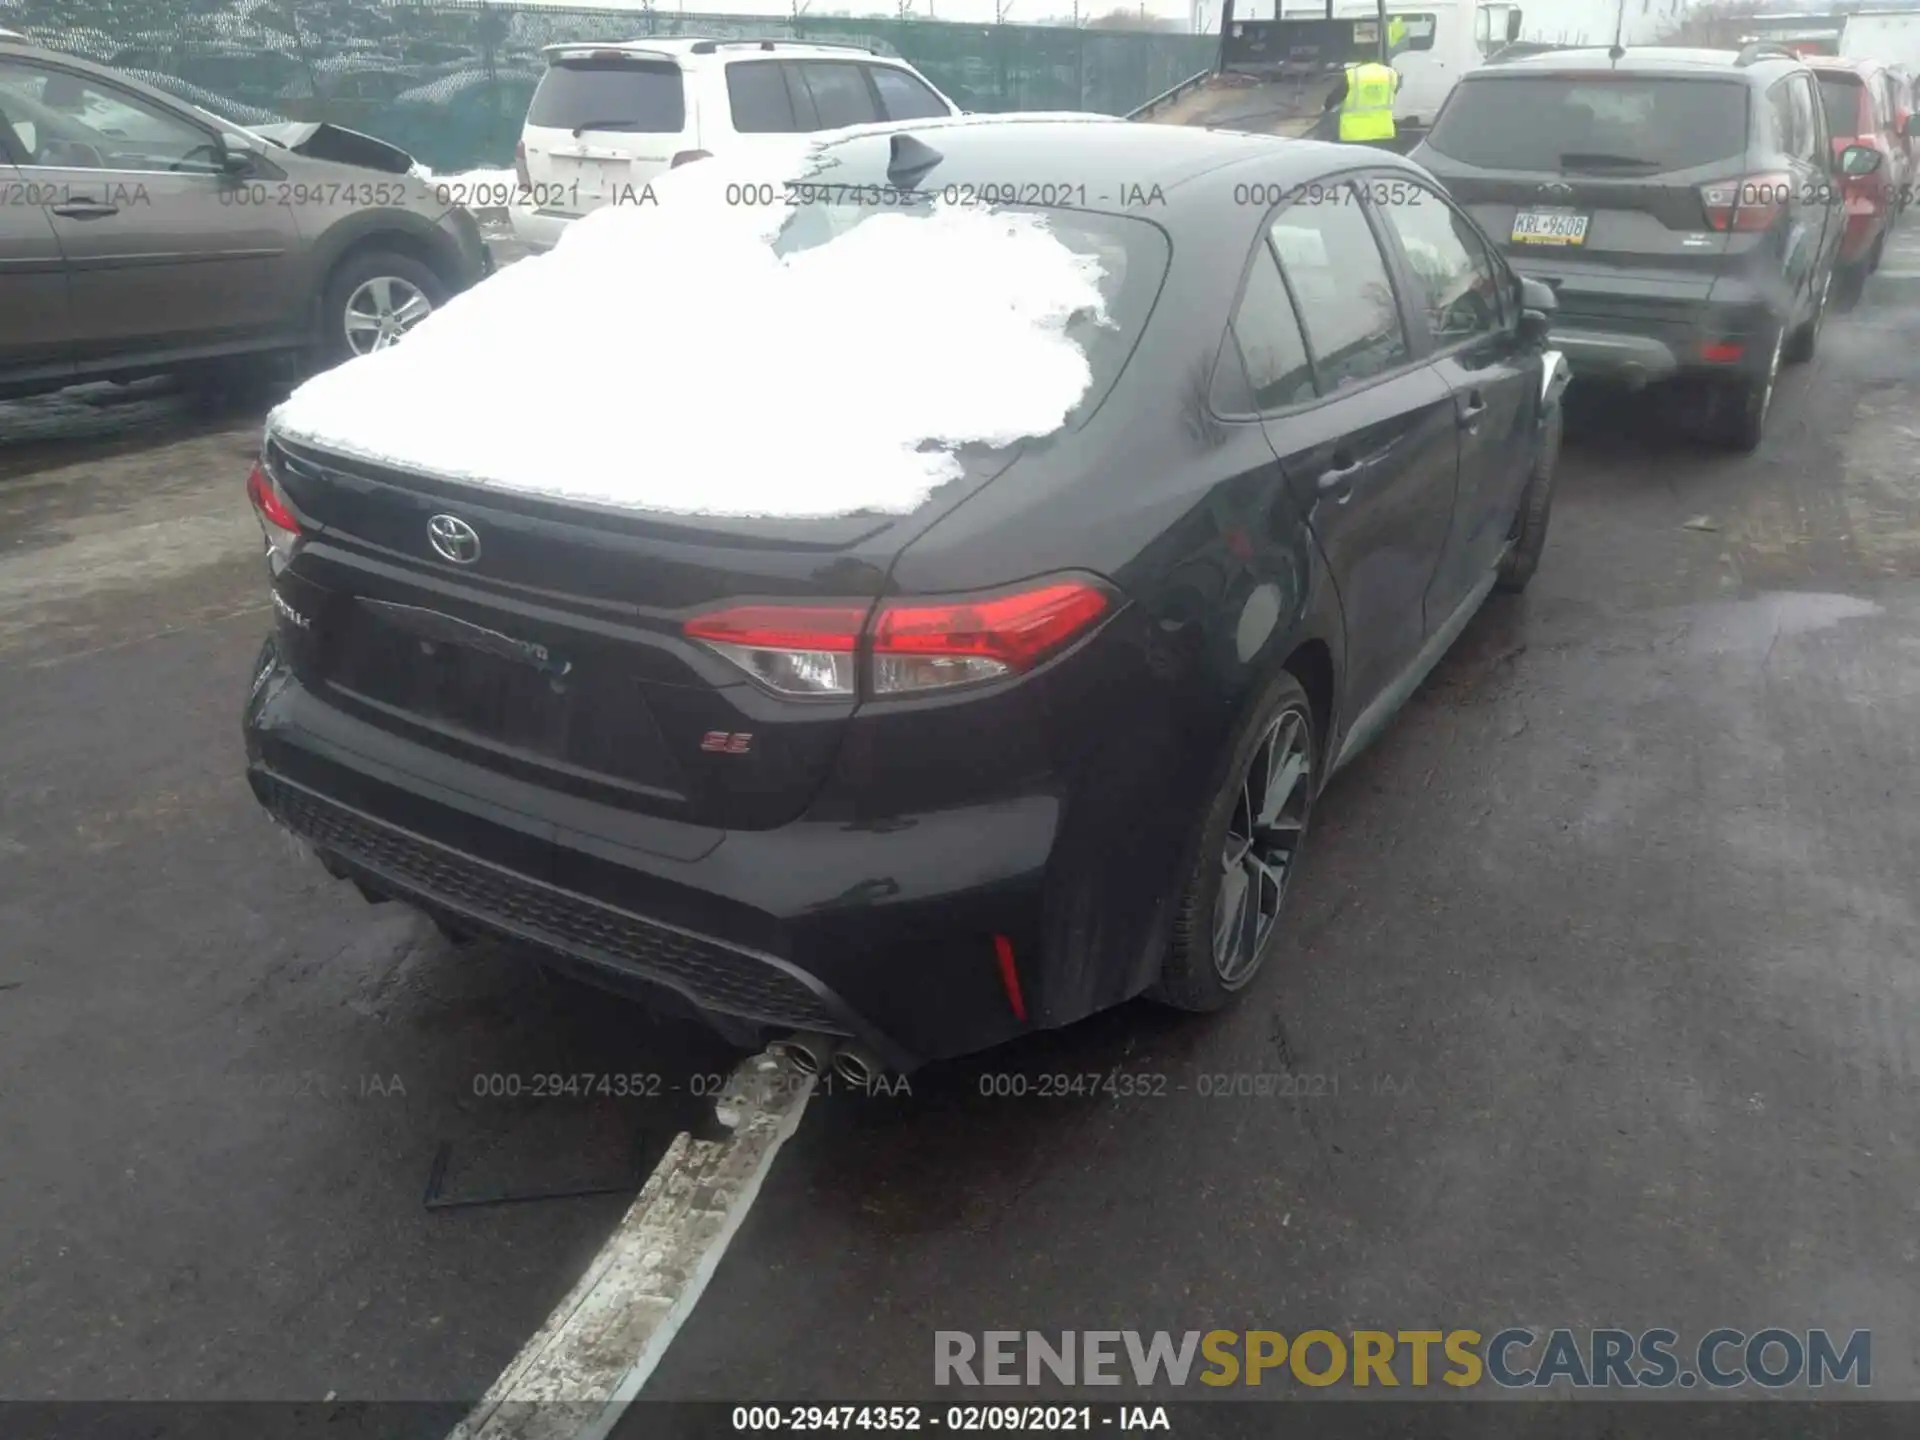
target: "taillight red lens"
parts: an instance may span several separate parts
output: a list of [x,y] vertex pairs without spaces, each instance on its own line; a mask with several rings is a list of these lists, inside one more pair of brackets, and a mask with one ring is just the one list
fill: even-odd
[[297,520],[260,464],[256,463],[247,478],[247,494],[263,524],[297,537],[301,531]]
[[1055,578],[1016,590],[976,596],[886,601],[873,614],[862,604],[756,604],[731,607],[689,619],[682,630],[777,692],[797,696],[851,696],[858,692],[858,662],[866,655],[869,693],[878,696],[916,693],[1000,678],[1028,670],[1093,629],[1116,605],[1114,592],[1090,578]]
[[796,648],[829,651],[852,651],[856,645],[868,612],[867,607],[786,605],[769,604],[734,607],[688,620],[682,629],[689,638],[755,648]]
[[266,542],[266,552],[270,573],[277,575],[291,558],[301,532],[299,524],[274,481],[261,464],[256,462],[247,479],[246,490]]
[[1075,580],[1054,582],[1008,594],[956,600],[886,602],[876,616],[873,628],[873,689],[876,694],[903,693],[973,682],[1025,671],[1092,627],[1110,609],[1111,597],[1102,587]]
[[1770,231],[1789,202],[1795,182],[1790,174],[1769,172],[1703,186],[1700,193],[1708,224],[1717,232],[1756,233]]
[[515,170],[520,189],[524,192],[529,192],[532,188],[525,143],[522,141],[517,143],[515,155]]

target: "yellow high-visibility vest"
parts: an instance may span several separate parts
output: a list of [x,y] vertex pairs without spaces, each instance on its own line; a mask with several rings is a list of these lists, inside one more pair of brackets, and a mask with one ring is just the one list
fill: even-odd
[[1340,110],[1339,140],[1350,143],[1390,140],[1396,136],[1393,108],[1394,91],[1397,77],[1391,67],[1376,61],[1347,67],[1347,92]]
[[1403,19],[1395,17],[1389,20],[1388,31],[1388,41],[1389,55],[1398,52],[1404,42],[1406,34],[1406,25]]

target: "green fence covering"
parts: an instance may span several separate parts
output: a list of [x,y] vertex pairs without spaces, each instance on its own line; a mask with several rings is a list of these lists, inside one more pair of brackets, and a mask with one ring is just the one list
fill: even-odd
[[438,171],[509,164],[531,93],[543,70],[541,47],[554,43],[683,35],[812,39],[863,44],[912,63],[964,108],[975,111],[1074,110],[1123,114],[1209,64],[1218,42],[1210,37],[1098,31],[1060,27],[964,24],[910,19],[672,14],[655,11],[364,0],[224,0],[0,0],[0,28],[19,30],[41,44],[106,62],[245,125],[283,119],[332,121],[397,143]]

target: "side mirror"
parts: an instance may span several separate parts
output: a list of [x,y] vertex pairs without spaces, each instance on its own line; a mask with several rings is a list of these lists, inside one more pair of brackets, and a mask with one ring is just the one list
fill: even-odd
[[1510,42],[1518,41],[1521,35],[1523,16],[1521,11],[1513,10],[1508,12],[1506,22],[1506,39]]
[[218,167],[223,175],[239,178],[254,173],[256,166],[255,158],[250,151],[239,149],[229,148],[222,146],[218,158]]
[[1841,153],[1835,172],[1846,178],[1858,178],[1873,174],[1881,168],[1883,159],[1879,151],[1869,146],[1849,145]]
[[1547,339],[1557,307],[1557,298],[1551,288],[1541,281],[1523,276],[1520,280],[1521,303],[1522,307],[1517,328],[1520,337],[1530,343],[1543,342]]
[[1920,110],[1908,115],[1903,123],[1902,134],[1907,138],[1920,138]]

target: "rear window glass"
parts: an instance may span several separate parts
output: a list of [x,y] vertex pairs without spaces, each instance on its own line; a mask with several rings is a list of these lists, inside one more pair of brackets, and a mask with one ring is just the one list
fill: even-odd
[[[1744,154],[1747,143],[1747,86],[1722,81],[1647,77],[1604,79],[1559,75],[1460,83],[1426,141],[1437,152],[1480,168],[1550,172],[1613,165],[1632,173],[1652,173],[1693,168]],[[1570,157],[1610,157],[1603,161],[1566,159]]]
[[679,67],[669,62],[648,62],[616,57],[568,58],[549,66],[535,91],[525,123],[538,128],[602,130],[675,135],[685,129],[686,115],[683,81]]
[[1821,76],[1819,80],[1820,93],[1830,135],[1837,137],[1853,137],[1859,133],[1860,121],[1860,102],[1864,92],[1860,82],[1846,78]]
[[[1141,219],[1071,210],[1043,210],[1048,230],[1066,246],[1097,264],[1107,315],[1080,314],[1065,329],[1087,357],[1093,380],[1069,424],[1077,424],[1091,413],[1117,378],[1147,322],[1170,259],[1167,238],[1157,226]],[[794,254],[822,246],[875,217],[930,216],[946,194],[976,193],[1002,185],[1019,188],[1016,175],[962,173],[959,166],[941,165],[919,183],[919,197],[906,204],[886,199],[886,149],[877,149],[878,164],[846,163],[826,157],[799,182],[802,194],[821,197],[816,203],[797,204],[786,216],[773,243],[777,253]],[[823,187],[817,193],[804,188],[812,183]],[[1027,208],[995,205],[997,211]]]

